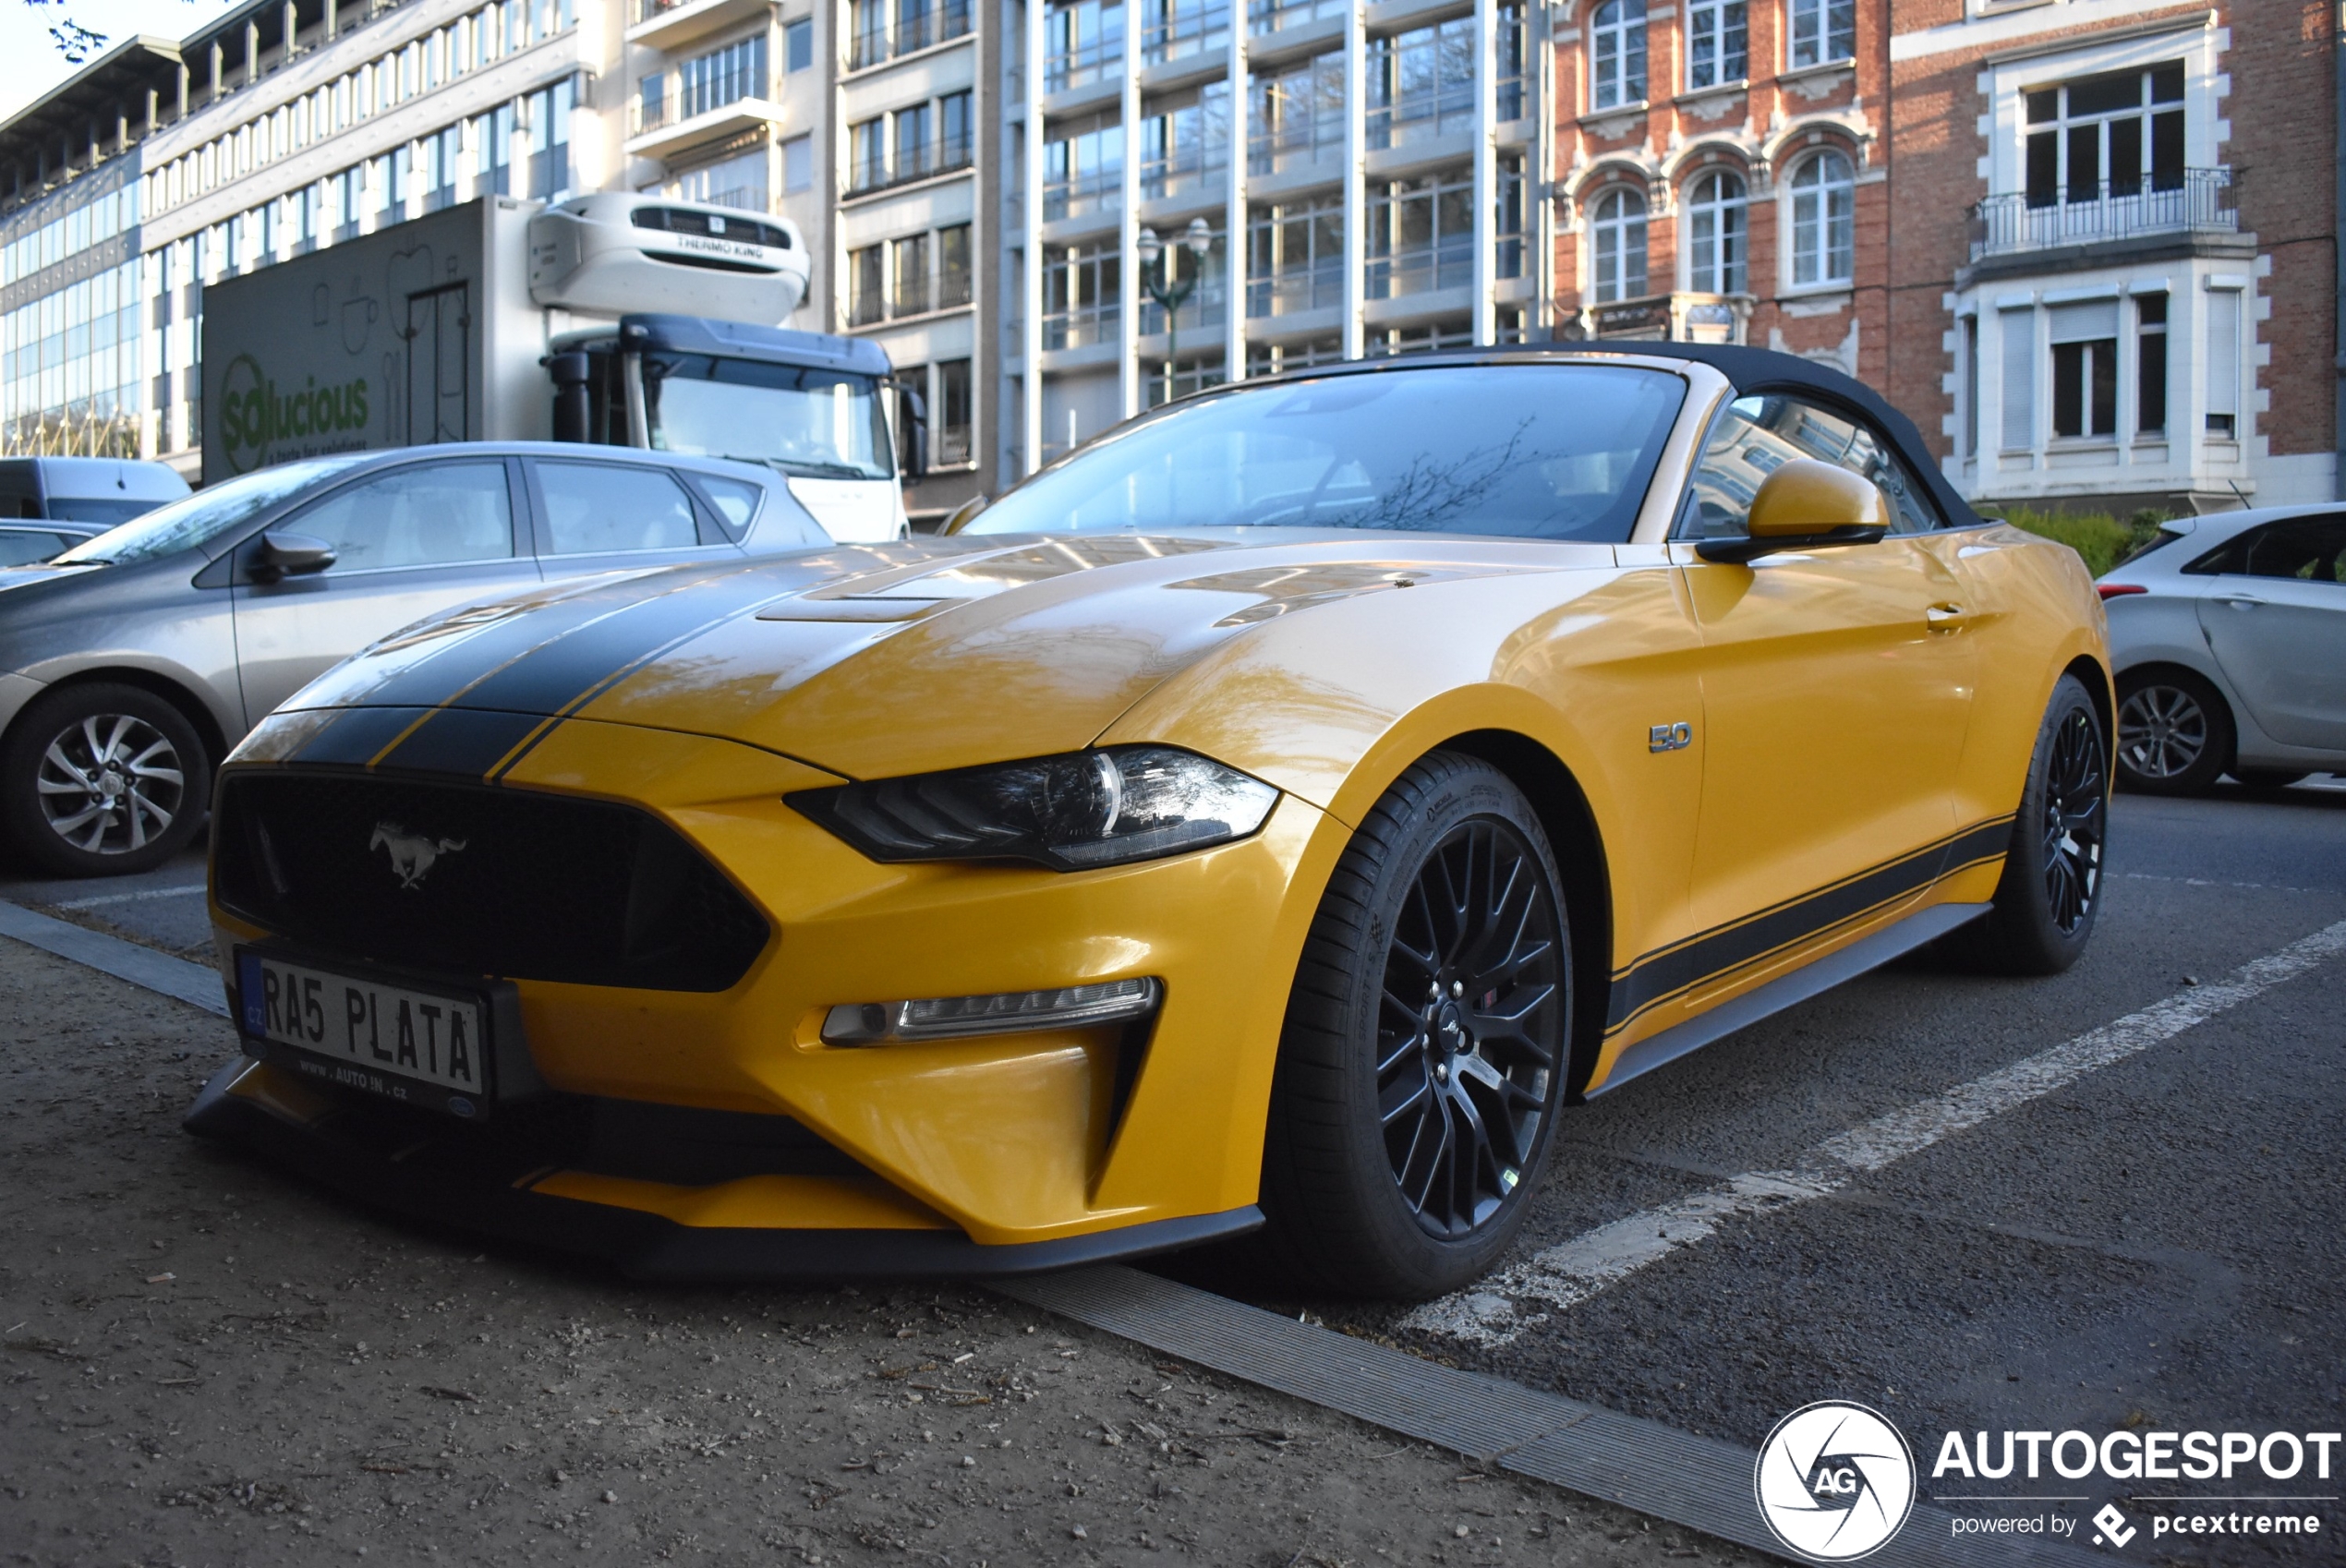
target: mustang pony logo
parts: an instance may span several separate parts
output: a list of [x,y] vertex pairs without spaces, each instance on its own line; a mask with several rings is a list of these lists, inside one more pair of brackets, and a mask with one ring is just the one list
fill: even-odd
[[369,851],[379,847],[388,850],[392,867],[405,889],[415,890],[441,855],[462,851],[466,841],[442,838],[436,840],[425,836],[408,833],[402,825],[392,822],[378,822],[369,846]]

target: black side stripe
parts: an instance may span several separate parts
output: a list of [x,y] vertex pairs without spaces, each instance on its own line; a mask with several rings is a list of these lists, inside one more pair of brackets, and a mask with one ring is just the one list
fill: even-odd
[[1919,892],[1954,871],[2002,856],[2009,843],[2013,819],[2008,816],[1973,826],[1929,846],[1781,904],[1741,922],[1707,932],[1640,958],[1613,978],[1606,1031],[1611,1035],[1651,1008],[1780,949],[1815,937],[1880,907]]

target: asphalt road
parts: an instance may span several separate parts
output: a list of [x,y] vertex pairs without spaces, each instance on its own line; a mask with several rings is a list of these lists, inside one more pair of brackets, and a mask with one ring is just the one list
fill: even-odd
[[[1928,1475],[1945,1431],[2339,1430],[2346,1406],[2346,957],[2255,989],[2195,1024],[1829,1186],[1684,1224],[1689,1205],[1752,1173],[1803,1172],[1851,1130],[2158,1007],[2346,920],[2346,787],[2117,802],[2107,899],[2092,951],[2069,975],[2029,983],[1983,978],[1927,952],[1786,1013],[1571,1114],[1497,1319],[1255,1296],[1207,1257],[1166,1265],[1166,1272],[1577,1398],[1752,1446],[1797,1405],[1838,1396],[1881,1409],[1922,1452],[1924,1498],[2056,1494],[2067,1502],[1947,1503],[1975,1516],[2061,1516],[2086,1543],[2095,1511],[2114,1501],[2143,1562],[2335,1562],[2346,1509],[2318,1501],[2319,1538],[2152,1538],[2151,1526],[2239,1493],[2334,1499],[2341,1481],[1974,1483]],[[962,1292],[883,1293],[884,1313],[834,1293],[622,1293],[563,1264],[501,1258],[464,1301],[498,1342],[404,1327],[470,1250],[393,1228],[179,1140],[168,1129],[201,1064],[157,1058],[224,1030],[108,981],[79,987],[45,968],[17,1005],[69,1009],[138,1100],[114,1111],[102,1190],[59,1151],[8,1176],[15,1190],[76,1200],[18,1219],[19,1259],[58,1232],[83,1270],[147,1267],[146,1231],[212,1274],[233,1233],[248,1300],[224,1284],[172,1331],[198,1376],[271,1396],[201,1441],[253,1444],[253,1457],[192,1452],[199,1425],[121,1416],[119,1431],[173,1435],[160,1458],[23,1424],[23,1357],[0,1400],[0,1500],[87,1479],[118,1545],[164,1517],[186,1546],[252,1543],[272,1498],[345,1547],[371,1538],[417,1562],[474,1555],[504,1526],[624,1557],[659,1544],[700,1556],[760,1534],[786,1557],[879,1560],[894,1539],[952,1561],[1136,1560],[1168,1542],[1206,1562],[1608,1560],[1723,1548],[1647,1532],[1518,1482],[1459,1481],[1421,1448],[1395,1457],[1351,1424],[1261,1395],[1247,1416],[1313,1456],[1289,1475],[1240,1445],[1191,1444],[1215,1461],[1176,1481],[1179,1433],[1210,1433],[1243,1391],[1198,1377],[1185,1425],[1140,1409],[1178,1434],[1147,1467],[1101,1452],[1099,1412],[1147,1396],[1149,1358]],[[694,1346],[749,1328],[800,1346],[768,1365],[834,1380],[840,1413],[792,1430],[791,1495],[817,1498],[869,1450],[934,1457],[915,1407],[896,1408],[883,1387],[897,1321],[941,1324],[931,1358],[974,1347],[1028,1391],[1051,1357],[1021,1358],[1027,1326],[1082,1347],[1111,1373],[1022,1429],[1051,1463],[1004,1474],[1016,1516],[993,1523],[904,1488],[825,1519],[724,1490],[780,1474],[771,1417],[730,1472],[674,1448],[695,1408],[683,1354],[586,1350],[597,1389],[499,1370],[507,1334],[538,1358],[571,1357],[562,1335],[634,1333],[657,1313]],[[200,856],[146,876],[104,884],[0,883],[5,897],[200,957]],[[1593,1289],[1523,1284],[1522,1262],[1639,1229],[1657,1215],[1675,1240]],[[0,1306],[30,1301],[65,1324],[10,1331],[63,1342],[106,1294],[34,1261],[0,1273]],[[1084,1547],[1066,1532],[1094,1514],[1042,1503],[1074,1485],[1117,1499],[1119,1535]],[[324,1338],[245,1343],[232,1322],[249,1313],[307,1313]],[[340,1368],[361,1337],[419,1359],[385,1384]],[[50,1505],[36,1562],[89,1561],[68,1531],[100,1526]],[[86,1236],[85,1186],[140,1216],[118,1236]],[[429,1385],[494,1391],[491,1410],[430,1416]],[[39,1360],[51,1390],[109,1376]],[[333,1435],[296,1455],[284,1434],[314,1417]],[[42,1135],[95,1151],[100,1132],[61,1126]],[[643,1508],[623,1516],[586,1506],[607,1490]],[[948,1467],[961,1509],[994,1503]],[[149,1514],[167,1482],[187,1515]],[[125,1306],[106,1329],[127,1355]],[[39,1036],[18,1012],[14,1048]]]

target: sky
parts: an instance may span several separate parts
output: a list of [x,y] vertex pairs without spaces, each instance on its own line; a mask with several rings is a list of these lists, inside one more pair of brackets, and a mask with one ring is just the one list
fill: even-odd
[[0,0],[0,60],[9,63],[0,72],[0,119],[11,115],[82,68],[67,62],[55,47],[47,30],[66,16],[108,38],[106,49],[142,32],[177,40],[231,8],[229,0],[60,0],[36,5],[28,0]]

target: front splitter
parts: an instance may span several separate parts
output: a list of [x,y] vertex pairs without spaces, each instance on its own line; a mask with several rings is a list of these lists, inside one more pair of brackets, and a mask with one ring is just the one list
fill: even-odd
[[656,1214],[558,1196],[395,1159],[343,1140],[230,1090],[250,1063],[237,1059],[212,1076],[184,1119],[187,1131],[245,1147],[356,1201],[423,1222],[607,1262],[630,1278],[671,1282],[817,1282],[841,1279],[1009,1276],[1142,1257],[1247,1234],[1264,1223],[1254,1205],[1213,1214],[1172,1218],[1040,1242],[983,1246],[956,1229],[793,1229],[686,1225]]

